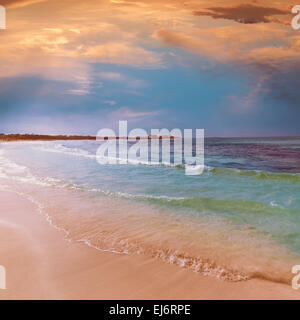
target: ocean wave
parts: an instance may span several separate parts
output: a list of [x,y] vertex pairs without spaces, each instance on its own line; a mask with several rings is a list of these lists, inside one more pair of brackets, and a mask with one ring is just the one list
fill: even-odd
[[55,187],[67,189],[71,189],[79,191],[96,192],[108,196],[120,197],[130,199],[165,199],[166,201],[177,200],[184,200],[184,197],[169,197],[164,195],[160,196],[140,194],[132,194],[124,192],[115,191],[107,190],[109,189],[91,188],[87,187],[59,179],[51,177],[39,177],[33,174],[32,173],[29,168],[15,163],[10,160],[4,156],[4,151],[0,149],[0,177],[9,181],[13,181],[23,183],[27,183],[41,186],[50,187]]
[[210,173],[217,176],[226,175],[240,177],[244,177],[257,179],[262,180],[276,180],[285,181],[293,183],[297,183],[300,182],[300,174],[298,173],[282,173],[270,172],[255,170],[233,169],[235,168],[214,167],[209,169]]
[[254,201],[238,200],[237,199],[233,200],[219,199],[196,197],[192,197],[180,199],[168,198],[167,199],[160,197],[145,196],[140,198],[148,201],[154,204],[170,207],[198,212],[225,213],[229,213],[233,215],[237,214],[237,216],[241,214],[259,214],[263,213],[264,216],[272,215],[277,216],[281,214],[285,215],[288,213],[293,214],[298,214],[299,210],[285,208],[281,207],[273,201],[269,203],[258,202]]
[[[202,165],[192,165],[178,164],[169,162],[159,161],[148,161],[148,160],[128,158],[126,159],[118,157],[101,156],[96,154],[93,154],[85,150],[78,148],[71,147],[66,147],[61,144],[54,144],[52,145],[35,147],[36,151],[37,150],[48,152],[59,153],[79,157],[83,157],[99,161],[100,162],[109,162],[118,164],[119,163],[124,163],[125,160],[127,164],[132,165],[158,166],[172,167],[179,169],[186,169],[187,171],[192,173],[201,170],[202,172]],[[209,171],[211,168],[205,165],[205,169]]]
[[[177,164],[166,162],[158,161],[160,162],[151,161],[140,159],[125,159],[117,157],[100,157],[99,155],[93,154],[83,149],[74,147],[70,148],[65,146],[61,144],[53,144],[45,146],[38,146],[34,148],[46,152],[53,152],[60,153],[73,156],[89,158],[90,159],[104,161],[110,160],[117,164],[126,161],[130,165],[158,166],[162,166],[175,168],[181,170],[185,170],[189,173],[194,173],[200,170],[202,173],[202,166],[191,166],[183,164]],[[217,176],[224,176],[226,175],[234,177],[247,178],[269,181],[275,180],[292,183],[300,183],[300,173],[281,173],[264,171],[256,170],[250,170],[234,168],[218,167],[214,167],[209,165],[205,165],[204,168],[205,173]]]
[[41,186],[45,186],[49,187],[54,185],[60,183],[60,180],[50,177],[40,178],[32,174],[30,170],[26,167],[18,164],[5,157],[4,150],[0,150],[0,177],[9,181],[13,181],[17,182],[33,184]]
[[64,145],[60,144],[49,144],[47,145],[42,145],[35,147],[36,150],[45,151],[45,152],[60,153],[75,156],[84,157],[94,159],[96,158],[96,155],[91,154],[87,151],[79,148],[73,148],[65,147]]
[[[273,201],[268,203],[240,200],[227,200],[196,197],[180,197],[164,195],[138,194],[134,194],[106,189],[96,188],[92,188],[80,185],[52,177],[40,177],[36,176],[26,167],[15,163],[4,157],[2,152],[0,152],[0,177],[11,181],[11,180],[22,183],[27,183],[47,187],[55,187],[80,191],[101,193],[106,196],[136,200],[147,201],[153,204],[172,206],[175,208],[181,208],[199,211],[205,211],[209,210],[213,212],[234,212],[239,213],[241,212],[256,213],[264,212],[264,214],[275,214],[286,213],[288,209],[283,208]],[[216,172],[214,169],[208,171]],[[230,169],[228,170],[231,172],[234,170]]]
[[[120,197],[128,199],[139,199],[143,200],[152,199],[161,199],[166,201],[179,200],[184,200],[187,198],[183,197],[173,197],[164,195],[158,196],[154,195],[138,194],[132,194],[124,192],[105,190],[98,188],[87,188],[84,190],[101,193],[108,196]],[[74,185],[68,187],[72,188],[78,188],[78,186]]]

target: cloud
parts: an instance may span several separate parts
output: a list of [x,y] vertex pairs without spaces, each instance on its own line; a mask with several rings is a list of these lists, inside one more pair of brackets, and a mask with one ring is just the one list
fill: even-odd
[[205,9],[205,11],[194,11],[194,16],[210,16],[215,19],[222,19],[233,20],[240,23],[247,24],[261,23],[276,22],[282,22],[277,18],[272,17],[278,15],[286,15],[291,12],[287,10],[270,7],[259,6],[250,4],[241,4],[239,5],[230,6],[222,7],[210,7]]
[[96,76],[102,80],[112,81],[115,82],[121,82],[126,81],[126,77],[123,75],[119,73],[115,72],[100,72],[96,73]]
[[33,4],[43,2],[48,0],[1,0],[1,5],[5,6],[7,8],[18,8],[27,6]]
[[65,91],[69,94],[76,95],[86,95],[90,93],[89,90],[81,89],[72,89]]
[[300,37],[290,30],[279,25],[277,26],[266,24],[259,24],[251,25],[247,24],[240,28],[233,26],[224,26],[206,29],[194,30],[187,32],[175,32],[162,29],[156,31],[153,36],[157,39],[161,41],[167,46],[172,46],[184,49],[216,62],[237,64],[247,66],[260,65],[279,67],[288,62],[299,63],[300,57],[298,53],[300,48]]
[[137,111],[125,106],[124,106],[110,113],[109,117],[115,119],[116,121],[124,119],[124,120],[135,121],[139,121],[148,118],[154,117],[159,115],[163,112],[161,111]]
[[125,88],[130,89],[137,90],[145,88],[149,85],[147,82],[141,79],[136,79],[130,76],[123,74],[115,72],[97,72],[94,77],[104,81],[112,82],[122,84]]
[[118,103],[115,101],[111,100],[107,100],[105,101],[104,102],[104,103],[109,105],[112,106],[116,105]]
[[122,43],[115,42],[111,43],[108,43],[87,48],[87,49],[83,54],[83,56],[90,59],[91,61],[96,62],[115,64],[124,65],[128,65],[146,68],[157,67],[161,67],[161,59],[159,54],[150,51],[140,47],[134,46],[128,43]]
[[158,30],[153,36],[163,42],[167,47],[171,46],[180,48],[189,51],[198,57],[204,58],[213,63],[217,63],[231,66],[236,73],[242,74],[246,74],[248,79],[248,93],[229,97],[241,108],[241,112],[247,111],[248,112],[255,107],[260,99],[267,98],[277,102],[281,101],[293,105],[298,105],[297,103],[300,99],[300,95],[299,91],[294,89],[297,82],[296,72],[300,67],[300,58],[299,54],[300,46],[300,36],[291,30],[278,25],[262,24],[246,24],[239,28],[235,26],[225,26],[200,30],[192,30],[188,32],[173,32],[166,30]]

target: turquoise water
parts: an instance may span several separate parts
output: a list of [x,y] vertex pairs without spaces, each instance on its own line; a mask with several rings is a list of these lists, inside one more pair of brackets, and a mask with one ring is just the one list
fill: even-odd
[[[296,261],[300,251],[300,138],[254,139],[212,139],[205,140],[205,169],[202,175],[186,176],[184,168],[165,165],[130,164],[124,165],[99,165],[95,156],[99,143],[95,141],[66,141],[1,144],[0,163],[0,178],[3,185],[36,198],[45,205],[57,201],[53,198],[59,188],[60,194],[67,192],[73,200],[79,197],[81,205],[86,204],[85,210],[93,213],[93,218],[98,217],[104,219],[102,207],[111,200],[118,204],[129,201],[131,206],[138,208],[136,215],[130,215],[120,209],[117,220],[125,223],[132,220],[130,227],[131,234],[125,236],[115,228],[102,230],[122,239],[136,244],[126,244],[127,251],[143,241],[139,235],[138,228],[143,229],[144,234],[150,233],[147,245],[151,242],[151,248],[159,242],[160,236],[155,239],[150,239],[154,234],[163,235],[165,243],[170,243],[170,248],[174,248],[174,238],[182,238],[182,248],[191,255],[194,250],[216,262],[222,254],[208,254],[208,250],[225,252],[235,269],[240,269],[240,252],[249,251],[253,266],[249,269],[253,270],[257,257],[257,266],[267,264],[278,260],[288,262],[291,256]],[[99,231],[105,225],[107,229],[110,217],[106,215],[105,222],[99,222],[99,230],[88,238],[105,246],[108,240],[100,240]],[[151,209],[151,214],[145,215],[144,219],[152,222],[143,224],[143,211],[146,207]],[[156,219],[166,226],[166,230],[160,230],[161,226],[151,224]],[[57,220],[67,230],[65,219],[60,216]],[[288,264],[282,268],[288,273],[291,265]],[[174,227],[170,221],[177,221],[178,226]],[[247,273],[247,268],[243,268],[243,274]],[[268,260],[262,260],[269,254]],[[84,235],[89,232],[85,228]],[[61,205],[66,205],[62,199]],[[207,239],[214,243],[207,243]]]

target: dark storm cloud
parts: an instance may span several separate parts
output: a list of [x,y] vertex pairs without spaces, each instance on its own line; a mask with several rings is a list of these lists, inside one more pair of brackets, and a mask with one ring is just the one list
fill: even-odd
[[195,11],[194,14],[196,16],[210,16],[215,19],[222,19],[233,20],[240,23],[246,24],[263,23],[273,22],[286,23],[273,16],[280,15],[285,15],[289,14],[289,11],[281,9],[269,7],[259,6],[254,5],[250,4],[243,4],[239,5],[223,7],[212,7],[206,8],[206,11]]

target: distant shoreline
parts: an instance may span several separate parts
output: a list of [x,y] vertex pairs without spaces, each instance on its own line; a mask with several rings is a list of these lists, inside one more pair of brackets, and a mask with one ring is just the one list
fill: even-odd
[[70,136],[62,135],[54,135],[56,136],[48,135],[41,135],[21,134],[4,134],[0,135],[0,142],[19,141],[44,141],[65,140],[96,140],[96,137],[90,136],[78,136],[74,135]]
[[[168,136],[150,136],[133,138],[129,137],[99,137],[87,135],[50,135],[28,134],[0,134],[0,142],[26,141],[44,141],[67,140],[97,140],[97,138],[100,140],[111,140],[115,139],[117,140],[121,140],[125,139],[134,141],[148,139],[148,140],[155,139],[175,139],[180,137]],[[225,140],[232,139],[238,139],[242,140],[253,139],[253,140],[262,139],[270,140],[279,139],[285,140],[286,139],[299,139],[300,137],[294,136],[282,136],[275,137],[277,136],[255,137],[218,137],[208,136],[204,139],[221,139]]]
[[174,139],[177,137],[171,136],[154,136],[138,137],[134,138],[130,137],[98,137],[92,136],[70,135],[45,135],[25,134],[0,134],[0,142],[23,141],[44,141],[67,140],[95,140],[99,139],[100,141],[103,140],[114,140],[112,139],[121,140],[119,139],[135,140],[133,141],[139,140],[150,139],[148,140],[155,139]]

